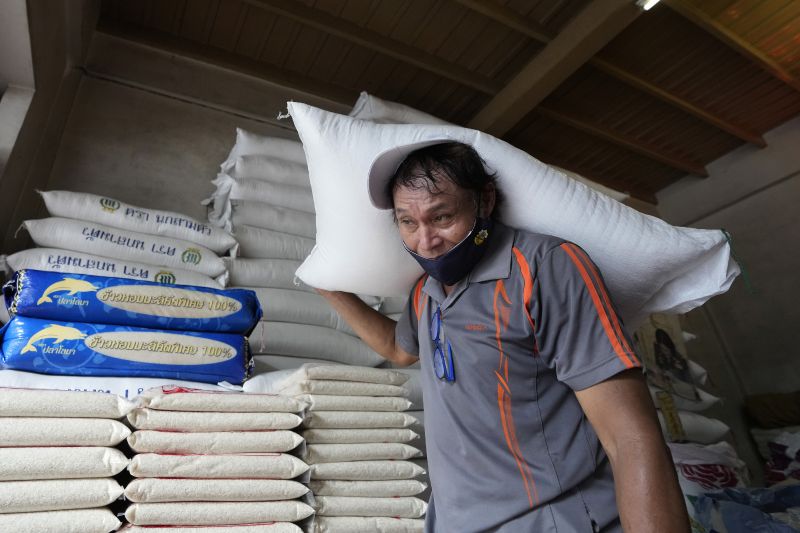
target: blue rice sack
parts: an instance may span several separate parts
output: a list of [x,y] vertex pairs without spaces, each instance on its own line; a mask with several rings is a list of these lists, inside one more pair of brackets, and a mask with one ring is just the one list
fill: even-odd
[[33,270],[19,270],[3,288],[5,302],[11,316],[15,315],[52,320],[105,324],[132,325],[149,328],[249,334],[261,318],[262,312],[255,291],[240,289],[214,289],[205,287],[168,285],[153,282],[91,275],[58,273]]
[[240,384],[250,375],[252,363],[246,337],[236,334],[185,332],[72,322],[61,322],[17,316],[2,328],[2,366],[10,369],[57,375],[151,377],[215,383],[226,381],[233,384]]

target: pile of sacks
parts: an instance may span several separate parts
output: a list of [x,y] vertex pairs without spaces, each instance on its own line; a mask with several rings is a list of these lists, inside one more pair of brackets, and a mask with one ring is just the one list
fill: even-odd
[[107,506],[122,496],[123,488],[113,477],[126,468],[130,460],[114,447],[130,435],[130,429],[118,420],[134,409],[134,404],[114,395],[98,393],[17,389],[1,388],[0,393],[0,531],[19,533],[46,533],[52,531],[80,531],[84,533],[105,533],[119,528],[120,522]]
[[269,391],[292,396],[307,404],[308,412],[303,423],[306,446],[302,456],[311,467],[311,489],[314,495],[316,508],[315,531],[322,533],[353,532],[422,532],[426,502],[416,497],[427,489],[427,484],[419,479],[427,473],[423,468],[410,460],[422,456],[420,450],[408,444],[420,437],[411,428],[417,419],[403,412],[411,406],[404,384],[409,377],[405,374],[386,369],[327,364],[305,364],[298,369],[259,375],[245,383],[245,391]]
[[134,453],[129,470],[135,478],[125,489],[125,497],[134,503],[125,512],[126,519],[135,526],[131,531],[152,531],[151,527],[201,527],[254,525],[253,533],[261,531],[255,525],[275,522],[264,532],[295,533],[301,530],[295,524],[313,515],[313,508],[302,500],[309,488],[298,481],[307,481],[308,465],[288,452],[302,445],[303,438],[293,431],[301,422],[302,403],[286,396],[199,391],[181,388],[163,388],[149,391],[141,397],[143,406],[133,411],[127,418],[136,430],[127,440]]
[[51,217],[43,219],[25,221],[23,225],[38,248],[24,250],[4,258],[4,268],[9,272],[27,268],[68,273],[101,275],[153,281],[220,288],[226,286],[227,276],[225,264],[219,255],[237,252],[237,242],[229,232],[179,213],[149,209],[130,205],[109,197],[66,191],[40,191]]
[[[169,383],[175,380],[213,384],[224,381],[240,385],[251,372],[252,365],[246,336],[261,316],[258,300],[252,291],[169,285],[146,281],[78,274],[63,274],[33,270],[20,270],[3,288],[6,304],[12,319],[2,331],[2,355],[0,361],[5,369],[12,369],[15,375],[7,376],[8,370],[0,370],[0,383],[20,387],[34,381],[36,388],[76,388],[62,382],[53,383],[42,375],[60,376],[161,378]],[[13,383],[25,372],[25,383]]]

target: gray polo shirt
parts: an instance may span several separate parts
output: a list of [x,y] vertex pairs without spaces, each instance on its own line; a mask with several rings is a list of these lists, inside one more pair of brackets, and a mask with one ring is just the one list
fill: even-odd
[[[427,532],[563,532],[620,531],[611,466],[573,391],[585,389],[627,369],[641,366],[610,300],[598,270],[583,250],[571,243],[494,224],[486,255],[466,279],[458,283],[448,297],[439,282],[424,276],[415,286],[395,332],[398,344],[410,354],[419,354],[425,409],[427,451],[432,492],[426,523]],[[443,334],[453,347],[455,382],[437,379],[433,369],[430,321],[437,308],[441,309]]]

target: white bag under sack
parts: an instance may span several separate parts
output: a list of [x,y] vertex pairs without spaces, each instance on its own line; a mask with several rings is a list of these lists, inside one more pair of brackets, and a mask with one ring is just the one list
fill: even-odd
[[[0,373],[0,387],[11,387],[37,389],[55,389],[67,391],[95,392],[119,396],[123,398],[132,398],[153,387],[159,387],[167,384],[197,389],[214,390],[223,390],[221,386],[205,383],[155,378],[126,377],[64,376],[39,374],[8,369],[2,369]],[[122,415],[104,418],[118,418],[128,413]],[[45,410],[41,416],[49,416]],[[60,413],[56,416],[66,416]],[[132,403],[129,409],[133,409]]]
[[314,247],[314,240],[307,238],[251,226],[242,225],[235,228],[235,233],[240,245],[240,253],[242,257],[269,259],[284,259],[303,260]]
[[223,288],[227,281],[227,272],[214,278],[200,273],[182,269],[162,267],[55,248],[30,248],[5,257],[6,273],[24,269],[29,269],[76,274],[98,275],[156,282],[217,288]]
[[294,431],[284,430],[209,432],[185,432],[141,430],[135,432],[128,437],[127,441],[131,448],[138,453],[207,454],[272,453],[288,452],[301,444],[304,439]]
[[424,529],[424,519],[415,519],[384,517],[332,517],[326,516],[317,518],[314,523],[313,533],[422,533]]
[[[678,395],[670,395],[675,407],[680,410],[691,411],[703,411],[721,402],[721,398],[713,395],[699,388],[696,388],[699,398],[696,400],[691,400]],[[651,395],[656,406],[659,406],[657,396],[660,391],[657,387],[649,386]]]
[[139,398],[143,407],[156,410],[200,412],[206,411],[213,412],[232,412],[236,413],[251,412],[276,412],[297,413],[303,410],[305,405],[298,400],[290,397],[272,394],[245,394],[233,392],[212,392],[181,387],[164,386],[156,389],[151,389],[142,394]]
[[368,516],[374,517],[419,518],[425,515],[427,504],[423,501],[414,497],[399,497],[393,498],[371,497],[353,497],[317,496],[315,504],[317,516],[363,517]]
[[[40,390],[20,388],[0,388],[0,416],[15,417],[83,418],[105,418],[114,419],[124,417],[135,408],[136,404],[118,396],[95,392],[52,390]],[[1,376],[10,371],[3,370]]]
[[236,141],[227,159],[222,165],[223,171],[231,168],[239,157],[247,155],[261,155],[298,163],[304,165],[306,161],[302,144],[297,140],[278,137],[261,135],[237,128],[236,133]]
[[252,154],[238,157],[227,172],[232,177],[238,179],[256,179],[281,184],[310,188],[310,183],[307,166],[304,161],[300,163],[266,155]]
[[406,428],[416,423],[416,418],[405,413],[393,412],[326,411],[310,412],[303,421],[304,428],[355,429],[392,428]]
[[349,116],[356,119],[367,120],[378,123],[426,124],[443,125],[453,125],[453,124],[434,116],[406,105],[381,99],[362,90]]
[[281,390],[281,393],[290,395],[313,394],[343,396],[385,396],[404,397],[406,393],[406,389],[402,386],[371,383],[351,382],[332,380],[307,380],[294,383]]
[[230,222],[231,229],[244,225],[262,228],[299,236],[311,239],[315,239],[316,233],[315,218],[313,214],[301,211],[273,205],[265,202],[242,200],[232,200],[231,205],[232,210]]
[[723,231],[677,228],[621,204],[560,173],[510,145],[487,134],[455,126],[377,124],[340,115],[291,101],[288,108],[306,151],[317,216],[317,246],[296,274],[308,284],[319,288],[385,296],[405,296],[422,270],[404,249],[391,215],[372,206],[367,193],[368,170],[376,156],[398,146],[423,141],[450,139],[472,145],[498,177],[499,187],[507,200],[501,218],[508,225],[535,232],[555,235],[581,245],[598,265],[625,322],[632,328],[653,312],[683,313],[726,291],[740,270],[731,257],[729,243]]
[[96,509],[49,511],[43,512],[0,514],[0,531],[18,533],[106,533],[117,530],[121,523],[108,508],[98,508]]
[[403,373],[409,376],[409,379],[403,385],[407,392],[407,397],[412,403],[410,410],[423,410],[423,397],[419,363],[417,363],[411,367],[395,368],[393,370]]
[[166,526],[162,527],[154,526],[149,526],[141,527],[133,525],[129,525],[119,531],[126,533],[303,533],[302,529],[293,523],[287,522],[272,522],[262,525],[240,525],[204,526],[192,527]]
[[7,481],[0,483],[0,514],[7,513],[13,513],[97,508],[110,504],[122,495],[124,489],[114,479],[106,478],[90,479],[50,480],[20,481]]
[[308,492],[308,487],[298,482],[289,480],[245,479],[185,479],[142,478],[132,480],[124,489],[126,499],[136,503],[180,502],[195,501],[270,501],[300,498]]
[[386,361],[358,338],[338,330],[313,325],[260,321],[249,337],[250,347],[253,354],[272,354],[321,359],[344,364],[366,366],[377,366]]
[[310,380],[327,380],[392,385],[402,386],[409,378],[403,373],[388,369],[381,369],[362,366],[355,366],[336,364],[335,365],[306,363],[295,371],[289,374],[281,385],[283,387]]
[[306,403],[308,411],[405,411],[411,406],[411,402],[407,399],[402,397],[384,397],[319,395],[303,394],[296,397],[299,400]]
[[135,477],[172,478],[229,479],[251,478],[256,479],[292,479],[306,472],[309,468],[306,463],[291,455],[278,453],[207,455],[170,455],[147,453],[134,455],[127,470]]
[[133,206],[117,200],[92,194],[63,191],[39,191],[51,216],[94,222],[116,228],[142,233],[178,239],[199,244],[220,254],[235,250],[236,240],[232,235],[225,231],[180,213],[156,210]]
[[418,449],[410,445],[398,443],[365,443],[361,444],[313,444],[307,446],[305,452],[300,456],[309,464],[351,461],[378,460],[403,460],[418,457],[422,455]]
[[134,428],[151,430],[168,431],[203,432],[232,431],[287,430],[296,427],[301,423],[302,419],[295,414],[282,412],[278,413],[247,413],[185,412],[159,411],[148,409],[137,409],[128,415],[128,421]]
[[0,447],[91,446],[116,446],[131,434],[130,429],[120,422],[115,420],[95,418],[58,418],[0,417]]
[[351,328],[322,296],[295,290],[270,288],[266,287],[234,287],[248,289],[256,292],[263,314],[262,321],[304,324],[331,328],[355,336],[355,332]]
[[[702,444],[712,444],[722,440],[730,433],[730,427],[720,420],[704,416],[697,413],[686,411],[678,411],[679,418],[688,442],[692,442]],[[666,424],[661,411],[657,411],[658,416],[665,438],[669,438]]]
[[23,224],[37,245],[43,247],[61,247],[81,252],[165,267],[186,269],[214,277],[222,275],[225,271],[225,266],[221,259],[212,251],[204,246],[177,239],[156,236],[118,229],[92,222],[85,222],[57,217],[51,217],[46,219],[34,220],[27,220]]
[[410,429],[404,428],[387,428],[385,429],[306,429],[302,431],[302,435],[308,444],[344,444],[377,443],[406,443],[414,441],[419,438],[419,434]]
[[14,481],[56,479],[100,478],[114,476],[128,466],[129,461],[122,452],[114,448],[102,447],[30,447],[28,448],[0,448],[0,481]]
[[382,497],[387,498],[415,496],[427,490],[427,484],[417,480],[409,479],[407,480],[361,481],[321,480],[309,482],[309,487],[315,496],[375,497]]
[[314,509],[301,501],[281,501],[279,502],[190,502],[168,503],[136,503],[126,508],[125,517],[130,523],[141,526],[152,525],[197,525],[252,524],[271,522],[292,522],[302,520],[313,514]]
[[239,257],[237,258],[223,258],[230,276],[229,282],[231,286],[250,287],[267,287],[315,293],[314,289],[303,283],[298,279],[295,284],[295,272],[300,265],[300,261],[287,259],[260,259]]
[[[254,358],[254,375],[274,372],[284,370],[293,370],[301,366],[306,363],[325,364],[335,364],[335,363],[318,359],[305,358],[276,355],[269,355],[261,354]],[[245,387],[245,392],[249,392]]]
[[311,480],[359,480],[363,481],[374,480],[412,479],[426,473],[424,469],[411,461],[357,461],[353,462],[325,463],[310,465],[311,475]]

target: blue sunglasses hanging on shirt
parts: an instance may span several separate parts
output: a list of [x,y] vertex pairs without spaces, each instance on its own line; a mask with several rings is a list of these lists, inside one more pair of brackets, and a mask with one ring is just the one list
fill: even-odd
[[437,378],[451,382],[455,381],[452,346],[448,340],[443,343],[442,326],[442,317],[441,308],[438,306],[431,318],[430,331],[431,339],[434,343],[433,361],[434,371]]

